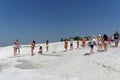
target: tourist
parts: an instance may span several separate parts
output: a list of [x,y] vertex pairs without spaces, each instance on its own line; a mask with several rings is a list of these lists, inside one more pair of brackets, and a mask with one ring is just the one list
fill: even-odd
[[18,55],[16,54],[17,52],[17,45],[15,41],[13,47],[14,51],[12,52],[14,52],[14,56]]
[[68,47],[68,42],[69,41],[65,40],[64,45],[65,51],[67,51]]
[[31,46],[31,54],[32,52],[31,56],[32,56],[36,55],[34,53],[35,44],[35,41],[32,41]]
[[77,40],[77,48],[79,48],[79,40]]
[[42,55],[42,46],[40,46],[38,53]]
[[95,53],[93,51],[95,43],[92,36],[91,38],[90,36],[90,54],[91,54]]
[[103,37],[104,45],[104,50],[107,51],[108,49],[108,37],[105,33]]
[[20,43],[17,39],[15,42],[16,42],[17,50],[18,54],[20,54]]
[[116,30],[116,34],[115,32],[114,37],[115,47],[118,47],[119,39],[119,34]]
[[98,48],[98,52],[101,52],[102,50],[103,40],[101,35],[98,35],[97,40]]
[[46,49],[48,53],[49,46],[48,43],[49,45],[49,41],[47,39],[46,44]]
[[73,50],[73,39],[71,37],[70,44],[70,50]]

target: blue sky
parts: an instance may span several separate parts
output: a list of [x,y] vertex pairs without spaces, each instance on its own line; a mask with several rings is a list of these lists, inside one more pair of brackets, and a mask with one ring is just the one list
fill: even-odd
[[59,41],[62,36],[64,38],[67,37],[79,35],[80,37],[85,36],[91,35],[95,34],[96,35],[105,33],[110,35],[114,33],[116,30],[120,32],[120,0],[0,0],[0,45],[9,45],[13,44],[13,41],[17,39],[23,44],[25,43],[29,43],[33,40],[36,40],[37,43],[44,42],[47,40],[52,41]]

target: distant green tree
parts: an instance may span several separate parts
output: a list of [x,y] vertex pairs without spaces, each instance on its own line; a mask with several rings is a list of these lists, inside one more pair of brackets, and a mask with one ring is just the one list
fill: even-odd
[[81,37],[78,36],[74,37],[74,40],[80,40],[80,38]]
[[66,38],[64,39],[62,40],[64,41],[68,40],[70,39]]
[[88,36],[84,37],[87,39],[85,40],[89,40],[89,37]]

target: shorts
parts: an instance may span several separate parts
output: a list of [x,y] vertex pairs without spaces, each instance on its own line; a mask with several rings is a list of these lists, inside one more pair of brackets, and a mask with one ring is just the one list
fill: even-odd
[[104,41],[104,44],[108,44],[108,41]]
[[94,46],[94,45],[90,45],[90,46],[93,50]]
[[118,39],[114,39],[115,44],[116,43],[119,43],[119,40]]

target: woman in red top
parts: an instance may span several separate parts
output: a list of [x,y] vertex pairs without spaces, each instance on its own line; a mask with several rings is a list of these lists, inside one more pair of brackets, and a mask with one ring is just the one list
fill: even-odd
[[82,41],[82,45],[84,48],[86,44],[86,40],[83,36]]

